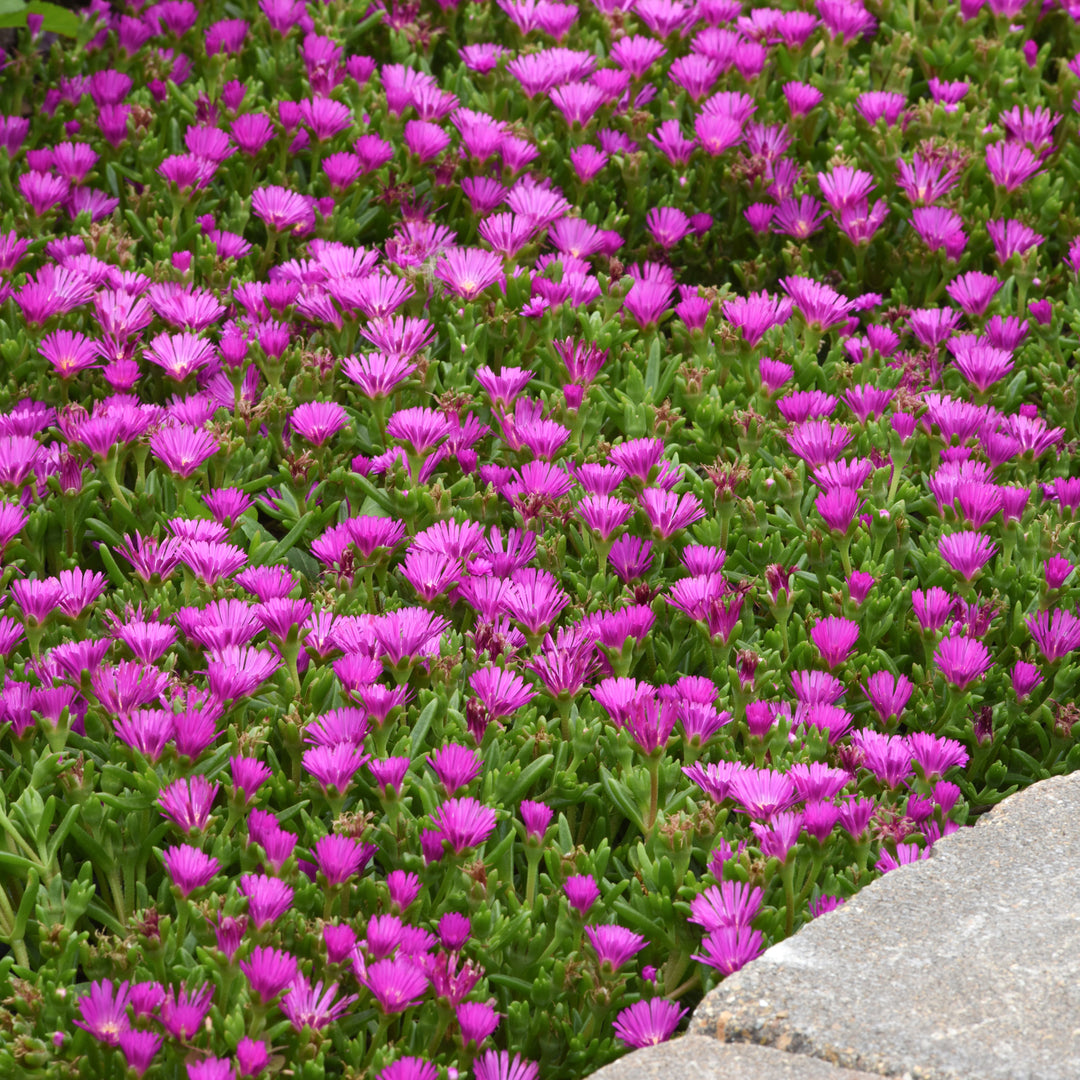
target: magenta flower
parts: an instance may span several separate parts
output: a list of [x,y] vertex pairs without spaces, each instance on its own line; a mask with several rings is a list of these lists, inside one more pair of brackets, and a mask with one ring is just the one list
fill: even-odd
[[[906,104],[906,99],[903,94],[883,91],[869,91],[859,95],[856,101],[856,109],[869,125],[874,126],[879,119],[884,119],[887,126],[891,126],[896,123]],[[819,6],[823,19],[827,18]],[[860,6],[860,14],[865,15]],[[835,11],[835,5],[830,9]]]
[[653,207],[647,214],[646,226],[655,242],[667,252],[692,231],[687,215],[676,208],[666,207]]
[[648,942],[645,937],[617,925],[586,926],[585,932],[597,956],[598,962],[602,970],[609,974],[616,971],[647,946]]
[[820,419],[833,415],[839,400],[833,395],[817,390],[810,391],[794,391],[778,399],[777,406],[782,416],[791,424],[799,424],[811,419]]
[[229,644],[208,652],[207,679],[211,692],[220,703],[249,696],[282,665],[278,655],[255,648]]
[[70,181],[63,177],[35,171],[19,175],[18,186],[32,213],[37,217],[41,217],[57,206],[68,196],[71,186]]
[[342,369],[347,377],[358,385],[366,397],[375,400],[388,397],[396,387],[416,370],[416,364],[408,357],[392,356],[381,353],[373,353],[346,357],[342,362]]
[[380,798],[394,797],[400,794],[404,780],[410,765],[409,757],[394,756],[385,759],[368,761],[368,767],[379,789]]
[[761,932],[745,926],[725,926],[707,934],[703,942],[704,954],[695,954],[694,958],[716,969],[726,976],[734,973],[763,951],[763,941]]
[[430,984],[428,977],[410,958],[400,957],[396,959],[383,959],[371,964],[359,978],[360,983],[367,988],[376,1000],[381,1010],[386,1016],[401,1012],[419,1003]]
[[269,186],[255,189],[252,195],[252,210],[255,215],[265,222],[269,229],[280,232],[299,227],[306,228],[314,224],[314,213],[307,197],[280,186]]
[[995,186],[1004,188],[1008,192],[1014,191],[1043,169],[1043,161],[1027,146],[1020,143],[1006,141],[987,145],[985,152],[986,165]]
[[153,454],[173,473],[187,479],[219,450],[219,445],[216,437],[210,432],[182,424],[161,427],[151,436],[150,447]]
[[664,281],[653,279],[635,279],[623,302],[623,307],[643,329],[656,326],[665,312],[670,308],[673,289]]
[[450,422],[445,415],[433,409],[418,406],[399,410],[392,415],[387,425],[387,434],[391,437],[408,443],[416,455],[424,456],[444,439],[450,432]]
[[823,332],[838,323],[845,321],[853,306],[853,301],[845,299],[828,286],[808,278],[794,276],[781,279],[780,285],[787,292],[796,308],[810,327]]
[[836,667],[847,659],[855,645],[859,631],[858,623],[835,615],[818,621],[811,630],[810,636],[826,664],[830,667]]
[[689,1012],[688,1008],[680,1009],[678,1003],[660,997],[640,1001],[620,1011],[613,1024],[614,1032],[628,1047],[639,1048],[660,1044],[671,1038],[684,1016]]
[[1024,256],[1027,252],[1041,244],[1045,238],[1020,221],[1009,219],[987,221],[987,231],[991,238],[999,264],[1003,265],[1014,255]]
[[170,820],[183,832],[187,833],[204,831],[208,823],[212,806],[221,784],[211,784],[204,776],[196,775],[186,779],[179,778],[161,790],[158,802],[162,814]]
[[234,1073],[234,1068],[230,1059],[209,1056],[199,1061],[190,1061],[187,1066],[187,1080],[232,1080]]
[[767,768],[741,771],[731,779],[730,794],[740,809],[756,821],[769,821],[779,813],[794,805],[799,798],[793,781],[787,774]]
[[496,822],[496,810],[484,806],[472,797],[450,799],[443,803],[431,817],[441,838],[449,843],[454,853],[459,855],[469,848],[481,846],[494,829]]
[[504,608],[506,612],[521,623],[530,634],[538,635],[546,631],[569,602],[569,597],[548,571],[531,568],[514,571],[511,579],[512,584],[505,597]]
[[908,736],[907,741],[913,761],[921,771],[925,779],[930,780],[942,777],[952,767],[965,765],[969,759],[968,751],[958,741],[939,737],[929,733],[917,732]]
[[1043,569],[1048,589],[1061,589],[1065,582],[1069,580],[1070,573],[1076,569],[1075,565],[1069,562],[1065,555],[1054,555],[1043,564]]
[[759,887],[752,887],[740,881],[723,881],[717,886],[711,886],[691,901],[691,914],[687,921],[700,925],[709,933],[724,927],[749,928],[760,910],[763,900],[763,890]]
[[490,720],[497,720],[511,715],[527,703],[535,696],[535,692],[516,672],[494,665],[489,665],[474,672],[469,679],[469,684],[485,707]]
[[965,313],[978,316],[984,314],[996,294],[1002,287],[1003,283],[995,277],[978,271],[969,271],[949,283],[945,289],[951,299],[962,308]]
[[172,988],[168,991],[160,1006],[161,1023],[172,1037],[183,1042],[189,1041],[200,1029],[212,1003],[214,988],[212,984],[206,983],[197,991],[190,991],[186,988],[182,988],[178,996]]
[[253,758],[235,755],[230,757],[230,765],[233,789],[238,794],[243,793],[245,804],[250,804],[259,788],[272,774],[271,767]]
[[954,365],[968,382],[972,384],[979,393],[985,394],[993,384],[1001,380],[1013,370],[1014,362],[1010,351],[993,347],[989,344],[980,342],[964,347],[958,347],[954,353]]
[[98,353],[94,342],[81,333],[63,330],[57,330],[43,338],[39,347],[42,355],[62,379],[69,379],[79,372],[97,366]]
[[956,183],[959,177],[959,169],[951,168],[946,171],[945,162],[941,160],[928,160],[915,153],[911,164],[901,159],[897,163],[898,178],[897,184],[905,193],[912,204],[916,206],[933,204],[950,190]]
[[564,883],[564,892],[571,907],[584,916],[600,896],[600,891],[594,878],[588,875],[571,875]]
[[862,688],[878,714],[883,724],[887,724],[894,717],[898,718],[913,693],[913,684],[903,673],[897,677],[886,671],[880,671],[870,676]]
[[971,682],[980,677],[991,667],[993,662],[987,647],[979,640],[961,636],[945,637],[937,646],[934,653],[934,661],[948,683],[960,690],[965,689]]
[[548,97],[559,111],[568,127],[576,125],[584,128],[608,98],[602,89],[592,83],[576,82],[569,82],[556,87],[548,92]]
[[939,552],[952,569],[959,573],[968,581],[972,580],[993,556],[997,550],[997,546],[982,533],[966,531],[941,536],[939,540]]
[[324,876],[329,886],[344,884],[350,878],[361,871],[368,858],[364,845],[354,838],[330,833],[316,842],[312,849],[312,855],[319,870]]
[[599,535],[600,539],[605,541],[632,516],[634,510],[632,506],[612,497],[611,495],[589,494],[578,503],[577,510],[587,528]]
[[369,760],[369,756],[355,746],[348,743],[339,743],[332,746],[317,746],[303,753],[303,769],[318,781],[325,794],[335,793],[339,797],[346,793],[359,769]]
[[944,249],[948,259],[957,261],[967,245],[967,237],[963,229],[963,220],[957,212],[948,208],[936,206],[916,207],[912,212],[911,223],[920,239],[931,252]]
[[118,1043],[128,1068],[138,1077],[142,1077],[150,1067],[164,1040],[163,1035],[147,1030],[138,1030],[127,1028],[120,1033]]
[[245,1036],[240,1041],[236,1049],[236,1060],[239,1071],[240,1077],[256,1077],[265,1069],[270,1057],[270,1052],[265,1042]]
[[220,864],[216,859],[187,844],[164,850],[163,861],[167,873],[175,886],[183,896],[188,896],[196,889],[209,884],[220,870]]
[[99,1041],[114,1047],[119,1046],[121,1034],[131,1028],[127,1013],[131,984],[126,981],[116,986],[109,979],[98,982],[92,982],[89,994],[78,999],[78,1007],[81,1019],[73,1021],[74,1025],[87,1031]]
[[247,874],[240,877],[239,890],[241,895],[248,898],[248,913],[256,928],[261,929],[277,919],[291,906],[293,897],[293,888],[282,880],[262,874]]
[[874,867],[884,874],[904,865],[908,865],[929,858],[931,854],[930,846],[921,847],[915,842],[905,842],[896,844],[896,857],[884,850],[880,853]]
[[719,157],[728,149],[743,141],[742,125],[737,118],[726,114],[709,113],[704,111],[695,118],[694,129],[699,143],[710,157]]
[[651,755],[665,748],[679,716],[675,702],[668,699],[662,699],[650,693],[646,693],[632,700],[628,707],[628,714],[623,725],[639,750],[646,755]]
[[298,405],[289,417],[290,427],[303,438],[317,446],[321,446],[340,430],[348,422],[348,415],[344,407],[334,402],[312,402]]
[[836,486],[822,493],[815,501],[815,506],[829,528],[840,535],[846,535],[861,507],[861,501],[856,490],[845,486]]
[[[664,451],[664,442],[657,438],[637,438],[618,444],[611,448],[608,455],[609,461],[620,469],[624,475],[632,476],[646,483],[657,475],[654,471],[661,463]],[[583,466],[578,471],[581,478]]]
[[[267,145],[274,136],[274,128],[270,117],[259,111],[240,115],[232,123],[230,131],[233,140],[243,153],[250,157],[255,157],[263,147]],[[279,201],[271,196],[264,196],[261,203],[264,213],[272,215],[276,211],[280,214],[284,209],[284,200]]]
[[518,1054],[512,1056],[506,1051],[488,1050],[474,1061],[473,1066],[476,1080],[539,1080],[539,1065],[524,1059]]
[[480,774],[482,766],[478,752],[463,746],[451,743],[442,745],[427,761],[448,796],[452,796],[456,791],[466,786]]
[[435,266],[434,275],[446,284],[452,293],[467,301],[474,300],[492,285],[504,280],[502,257],[492,252],[474,248],[451,248],[445,252]]
[[464,1002],[457,1005],[455,1013],[463,1043],[467,1046],[471,1043],[478,1047],[497,1029],[501,1017],[490,1004],[483,1002]]
[[329,97],[320,96],[302,100],[299,104],[300,114],[303,122],[309,129],[314,139],[319,142],[323,142],[346,130],[351,126],[352,118],[351,111],[348,106]]
[[916,589],[912,593],[912,606],[923,633],[932,633],[942,628],[950,616],[953,605],[953,597],[942,588],[935,586],[925,591]]
[[1044,678],[1041,672],[1035,665],[1022,661],[1017,661],[1012,670],[1011,677],[1014,692],[1018,701],[1024,700]]
[[613,42],[610,49],[610,58],[635,79],[643,78],[651,66],[666,53],[665,45],[651,37],[640,35],[628,35]]
[[1050,663],[1056,662],[1080,646],[1080,618],[1068,609],[1055,609],[1051,611],[1041,611],[1026,618],[1025,622],[1035,642],[1046,661]]
[[652,527],[654,536],[660,539],[668,539],[676,532],[688,527],[705,516],[705,510],[699,499],[692,492],[681,495],[658,488],[647,488],[641,493],[640,502]]
[[324,1029],[344,1014],[351,1004],[357,1000],[357,995],[347,995],[335,1001],[338,989],[338,983],[331,983],[324,992],[322,980],[313,985],[302,975],[296,975],[279,1004],[281,1010],[289,1020],[295,1031],[300,1032],[307,1028],[317,1031]]
[[251,989],[264,1004],[268,1004],[292,982],[298,971],[298,962],[292,954],[269,947],[256,947],[247,959],[240,962],[240,968],[247,977]]
[[800,240],[806,239],[821,229],[829,214],[821,209],[821,204],[813,196],[805,195],[800,197],[789,197],[781,200],[776,209],[771,222],[773,231]]
[[833,426],[826,420],[810,420],[796,426],[786,437],[789,446],[796,455],[811,466],[822,466],[836,460],[853,439],[851,432],[842,425]]
[[190,153],[181,153],[165,157],[157,169],[158,174],[171,186],[179,192],[190,196],[191,192],[205,188],[213,178],[218,167],[217,163],[203,156]]
[[698,142],[694,139],[687,139],[683,134],[680,123],[677,119],[670,119],[662,122],[657,126],[656,133],[648,135],[648,141],[658,148],[665,156],[671,164],[677,167],[688,165]]
[[[438,1080],[438,1070],[433,1064],[423,1059],[414,1057],[403,1057],[384,1068],[378,1075],[377,1080]],[[461,51],[466,52],[467,47]]]

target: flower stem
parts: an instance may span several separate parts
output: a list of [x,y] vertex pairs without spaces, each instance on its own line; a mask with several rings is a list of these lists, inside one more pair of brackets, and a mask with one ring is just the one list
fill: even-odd
[[660,758],[649,756],[646,763],[650,778],[650,802],[648,814],[645,824],[647,833],[651,833],[655,825],[658,813]]

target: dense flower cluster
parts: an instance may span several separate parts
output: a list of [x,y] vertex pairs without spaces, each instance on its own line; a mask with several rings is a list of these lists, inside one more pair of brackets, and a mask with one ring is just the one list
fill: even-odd
[[0,58],[0,598],[0,999],[0,1072],[36,1076],[369,1076],[384,1080],[577,1080],[626,1050],[670,1039],[702,993],[881,874],[927,857],[933,844],[1021,785],[1077,767],[1077,409],[1072,332],[1080,317],[1077,216],[1080,13],[1068,4],[967,0],[934,8],[842,0],[751,8],[735,0],[381,0],[374,6],[288,1],[92,3],[78,16],[40,4]]

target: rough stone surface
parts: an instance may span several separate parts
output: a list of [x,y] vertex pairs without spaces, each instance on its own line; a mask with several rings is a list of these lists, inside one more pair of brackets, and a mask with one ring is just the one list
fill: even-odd
[[891,872],[724,981],[697,1008],[690,1024],[691,1036],[711,1035],[722,1042],[763,1044],[867,1072],[923,1080],[1076,1080],[1080,1075],[1080,774],[1043,781],[1006,801],[975,825],[935,844],[931,858]]
[[590,1080],[872,1080],[869,1074],[836,1067],[818,1059],[785,1053],[772,1048],[742,1044],[722,1044],[708,1038],[689,1036],[656,1046],[636,1051],[591,1075]]

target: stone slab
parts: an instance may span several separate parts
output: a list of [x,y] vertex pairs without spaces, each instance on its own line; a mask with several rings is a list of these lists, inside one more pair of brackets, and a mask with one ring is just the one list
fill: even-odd
[[638,1050],[592,1074],[589,1080],[875,1080],[869,1074],[837,1067],[815,1058],[786,1053],[767,1047],[742,1044],[722,1044],[713,1039],[696,1036],[688,1036],[652,1047]]
[[1008,799],[976,824],[938,842],[930,859],[897,869],[865,888],[835,912],[824,915],[723,982],[700,1003],[691,1020],[690,1035],[766,1045],[877,1074],[924,1080],[1077,1080],[1080,1076],[1080,774],[1043,781]]

